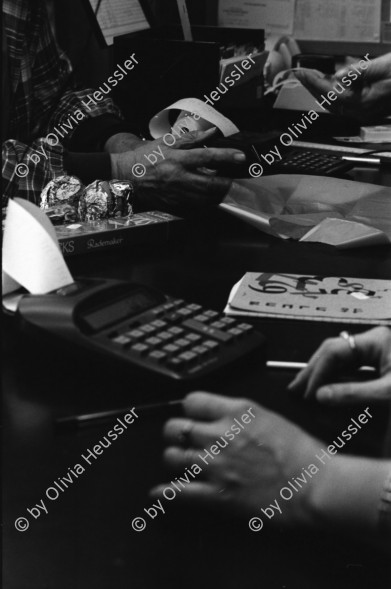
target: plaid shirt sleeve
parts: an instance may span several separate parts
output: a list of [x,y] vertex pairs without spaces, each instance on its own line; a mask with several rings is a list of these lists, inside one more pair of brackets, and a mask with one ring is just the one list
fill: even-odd
[[[44,2],[35,2],[32,7],[26,0],[4,1],[3,13],[6,17],[7,35],[10,55],[16,54],[23,41],[23,53],[20,64],[20,78],[15,95],[14,107],[11,113],[10,136],[2,145],[3,166],[3,207],[10,197],[17,195],[37,203],[42,188],[53,178],[65,173],[64,160],[67,150],[93,152],[103,148],[98,140],[100,135],[107,136],[127,129],[119,110],[107,95],[99,101],[93,99],[94,89],[79,89],[70,81],[72,69],[67,57],[58,46],[52,32]],[[85,137],[88,146],[77,147],[77,138]],[[89,130],[83,134],[83,127]]]

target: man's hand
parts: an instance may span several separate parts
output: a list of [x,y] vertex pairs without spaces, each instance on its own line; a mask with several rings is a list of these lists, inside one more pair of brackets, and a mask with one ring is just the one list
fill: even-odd
[[175,211],[184,211],[217,204],[224,198],[231,185],[231,179],[216,175],[220,166],[243,164],[246,156],[241,152],[233,149],[209,148],[200,147],[214,134],[215,129],[203,132],[192,132],[178,138],[172,148],[165,145],[161,139],[153,141],[142,142],[131,151],[111,154],[112,168],[112,174],[114,178],[130,180],[135,183],[138,195],[144,209],[160,207]]
[[[342,93],[338,94],[338,98],[330,107],[330,111],[353,117],[369,122],[387,114],[391,114],[391,52],[381,57],[368,61],[368,67],[365,71],[360,66],[360,62],[347,66],[337,72],[334,76],[322,78],[306,70],[296,72],[296,76],[302,83],[314,96],[317,100],[321,100],[322,95],[327,97],[327,93],[331,91],[336,84],[340,84],[346,88]],[[354,66],[363,73],[354,80],[348,77],[348,73],[352,71]]]
[[[281,505],[280,490],[293,477],[303,475],[303,469],[313,462],[321,444],[293,424],[249,400],[235,399],[203,392],[196,392],[187,396],[184,402],[185,418],[170,419],[165,425],[164,434],[168,447],[164,453],[165,462],[177,476],[184,475],[186,469],[197,463],[203,471],[180,491],[177,499],[190,500],[222,507],[253,515],[262,515],[261,507],[267,507],[277,499]],[[278,520],[289,524],[298,522],[305,523],[311,519],[311,502],[312,484],[311,479],[290,502],[285,501],[281,515],[277,510]],[[205,456],[205,451],[218,443],[222,446],[219,453],[203,462],[199,455]],[[160,497],[166,485],[162,484],[150,491],[153,497]],[[187,443],[185,448],[180,444],[185,430]],[[247,413],[246,424],[240,418]],[[238,426],[235,418],[243,425],[243,429]],[[232,424],[239,433],[233,434]]]
[[[354,337],[356,350],[352,350],[346,341],[340,337],[326,340],[314,354],[306,367],[296,376],[289,386],[290,390],[303,393],[305,397],[315,397],[322,402],[332,404],[339,404],[355,402],[391,400],[391,331],[385,327],[378,327]],[[368,365],[377,367],[380,377],[369,382],[352,382],[340,384],[332,384],[339,376],[360,365]]]

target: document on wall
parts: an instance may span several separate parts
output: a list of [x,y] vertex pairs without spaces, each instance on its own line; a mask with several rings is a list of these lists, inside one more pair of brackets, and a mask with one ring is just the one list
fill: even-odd
[[[139,0],[101,0],[100,6],[98,11],[97,18],[100,27],[107,44],[111,45],[115,36],[129,33],[150,28],[148,21],[147,21]],[[90,2],[95,14],[99,0],[90,0]]]
[[256,0],[239,2],[236,0],[219,0],[219,11],[218,18],[219,26],[224,27],[232,27],[258,29],[259,28],[265,29],[267,34],[276,34],[280,35],[293,34],[295,0]]
[[381,36],[381,20],[382,0],[327,0],[296,0],[294,35],[298,40],[314,40],[358,42],[380,42]]

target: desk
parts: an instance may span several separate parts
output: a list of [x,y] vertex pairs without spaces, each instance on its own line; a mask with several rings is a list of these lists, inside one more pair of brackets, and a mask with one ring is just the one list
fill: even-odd
[[[4,586],[8,589],[112,589],[156,589],[179,585],[191,589],[276,588],[319,589],[385,589],[391,576],[388,561],[342,534],[266,528],[259,534],[249,532],[246,518],[213,513],[193,507],[185,510],[177,499],[140,534],[132,531],[131,520],[152,504],[146,492],[156,482],[168,480],[161,463],[163,417],[140,419],[55,500],[46,500],[48,513],[30,521],[30,527],[25,533],[15,531],[14,522],[45,497],[45,490],[66,473],[111,427],[111,423],[76,433],[60,433],[53,428],[54,417],[111,408],[132,407],[138,403],[173,396],[167,387],[146,389],[143,382],[135,382],[130,374],[125,376],[66,352],[60,355],[46,348],[43,354],[32,342],[21,342],[13,326],[7,323],[4,384]],[[142,282],[219,310],[223,308],[231,286],[247,271],[343,273],[359,277],[386,278],[391,276],[391,248],[381,247],[340,252],[328,246],[285,242],[263,234],[218,212],[208,222],[197,220],[188,229],[186,243],[156,248],[144,247],[118,254],[114,265],[112,252],[69,259],[73,275],[112,277]],[[324,440],[331,440],[350,420],[352,409],[328,409],[295,400],[284,389],[292,374],[267,371],[260,364],[243,374],[240,370],[227,382],[213,383],[213,390],[246,396],[289,417]],[[267,321],[259,323],[268,340],[269,358],[304,361],[325,337],[339,334],[342,325]],[[378,456],[387,418],[385,407],[372,408],[374,419],[349,447],[349,451]]]

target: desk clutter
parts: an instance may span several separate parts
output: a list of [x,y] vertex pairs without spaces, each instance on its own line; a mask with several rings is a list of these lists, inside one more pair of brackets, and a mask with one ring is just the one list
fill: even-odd
[[232,289],[225,312],[229,316],[260,318],[273,318],[360,324],[391,325],[391,281],[345,277],[268,273],[258,273],[248,272]]

